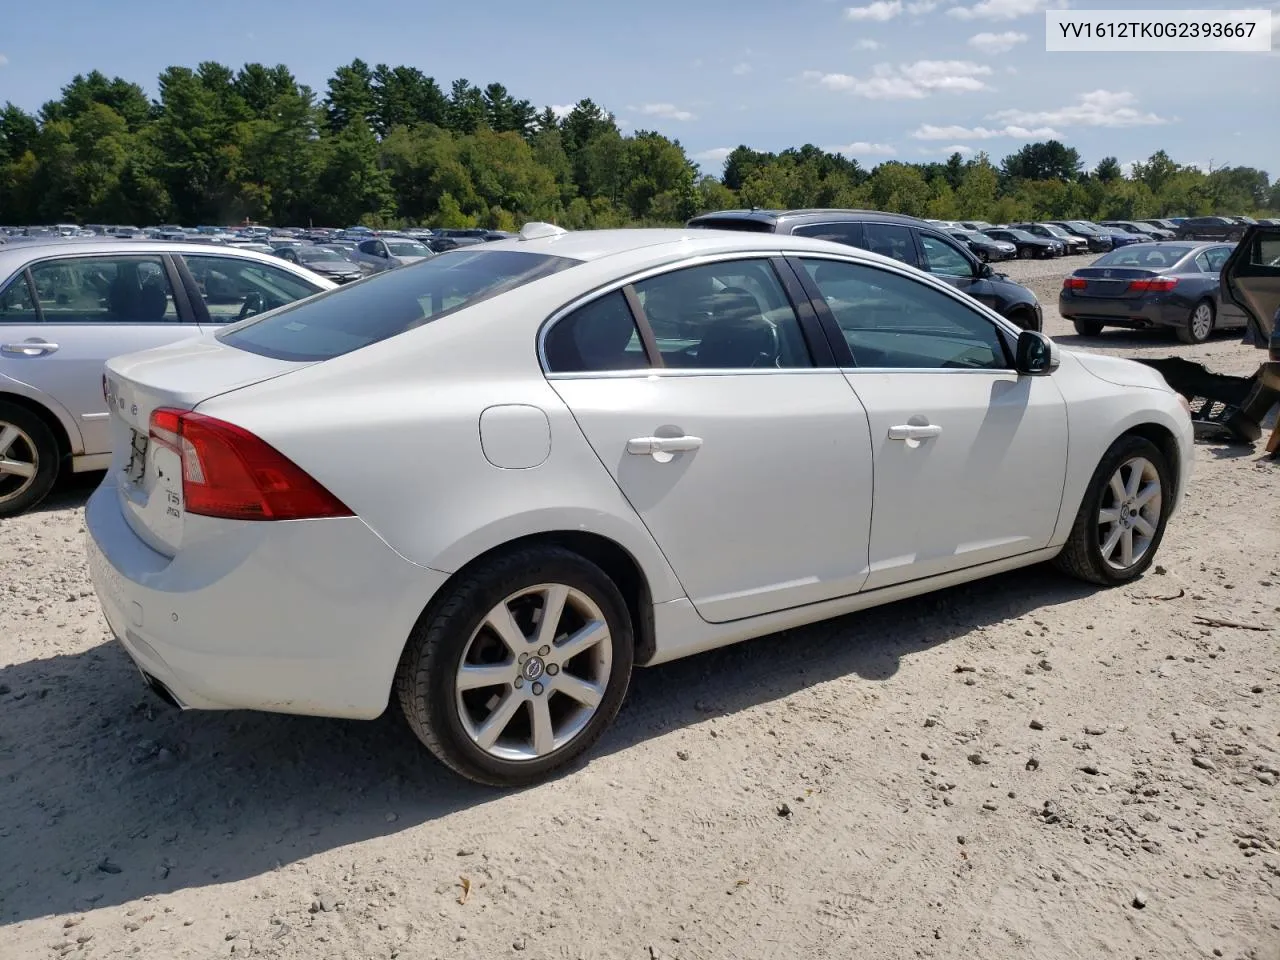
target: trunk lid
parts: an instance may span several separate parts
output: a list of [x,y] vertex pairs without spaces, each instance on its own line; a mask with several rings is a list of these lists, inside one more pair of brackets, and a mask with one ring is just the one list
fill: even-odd
[[150,415],[160,407],[191,410],[206,399],[312,365],[266,357],[227,346],[210,336],[170,346],[109,359],[104,375],[104,388],[110,413],[113,456],[111,470],[125,518],[135,533],[157,552],[173,557],[182,544],[184,521],[181,459],[175,451],[150,439]]
[[1145,291],[1129,289],[1133,280],[1151,280],[1161,275],[1156,271],[1142,268],[1116,267],[1108,268],[1091,267],[1077,269],[1072,276],[1086,280],[1086,287],[1073,291],[1078,295],[1092,298],[1107,299],[1141,299]]

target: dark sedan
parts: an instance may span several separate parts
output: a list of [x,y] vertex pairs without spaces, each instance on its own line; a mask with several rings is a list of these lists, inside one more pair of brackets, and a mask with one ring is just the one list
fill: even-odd
[[1013,228],[992,228],[982,231],[985,235],[993,239],[1009,242],[1015,245],[1018,257],[1023,259],[1056,257],[1064,255],[1065,247],[1060,241],[1039,237],[1025,231]]
[[[1122,246],[1129,234],[1120,235],[1114,234],[1108,229],[1086,221],[1047,221],[1048,224],[1062,228],[1072,235],[1081,237],[1087,241],[1089,252],[1108,252],[1117,246]],[[1116,236],[1120,236],[1120,243],[1116,242]]]
[[1172,242],[1162,241],[1120,249],[1099,258],[1091,266],[1080,268],[1064,280],[1059,297],[1059,313],[1072,322],[1080,335],[1095,336],[1106,326],[1132,328],[1170,327],[1184,343],[1203,343],[1217,327],[1242,325],[1243,317],[1236,311],[1223,311],[1219,287],[1219,272],[1233,248],[1227,244]]
[[1124,232],[1136,235],[1147,240],[1164,240],[1173,239],[1177,236],[1175,232],[1152,226],[1148,224],[1130,220],[1102,221],[1102,225]]
[[362,278],[365,274],[359,265],[349,260],[334,250],[316,245],[302,245],[304,246],[278,248],[275,252],[277,256],[290,262],[299,264],[339,284],[350,282]]
[[1239,240],[1246,230],[1246,226],[1235,222],[1232,218],[1219,216],[1190,217],[1179,224],[1177,238],[1181,240],[1196,240],[1233,242]]
[[984,262],[991,262],[1014,258],[1017,254],[1017,247],[1012,243],[992,238],[974,230],[954,229],[946,229],[946,233],[965,244],[970,251],[980,260]]
[[1089,245],[1087,239],[1082,236],[1071,233],[1056,224],[1038,223],[1026,223],[1012,224],[1010,228],[1023,230],[1041,238],[1056,240],[1062,243],[1068,255],[1076,255],[1089,253]]

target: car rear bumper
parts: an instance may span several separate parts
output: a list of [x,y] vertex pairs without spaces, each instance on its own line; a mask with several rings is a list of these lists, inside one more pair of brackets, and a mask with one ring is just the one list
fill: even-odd
[[1139,329],[1157,326],[1182,326],[1187,318],[1188,309],[1184,305],[1146,299],[1094,298],[1077,296],[1068,297],[1059,295],[1059,312],[1063,319],[1100,322],[1107,325]]
[[182,549],[174,559],[155,552],[134,533],[121,510],[114,480],[108,477],[86,506],[86,542],[91,578],[111,629],[149,681],[158,682],[183,707],[197,709],[243,709],[368,719],[383,713],[403,645],[426,603],[443,584],[448,575],[410,563],[385,544],[358,517],[284,522],[219,521],[188,516]]

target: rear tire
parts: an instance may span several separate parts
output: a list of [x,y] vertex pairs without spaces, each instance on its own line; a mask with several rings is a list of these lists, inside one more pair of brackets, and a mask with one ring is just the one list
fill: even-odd
[[1020,259],[1031,259],[1034,255],[1033,250],[1029,247],[1018,248],[1017,254]]
[[1066,544],[1054,561],[1057,567],[1075,578],[1105,586],[1116,586],[1135,580],[1151,565],[1161,542],[1173,500],[1173,487],[1170,469],[1162,452],[1150,441],[1133,434],[1120,437],[1106,452],[1090,480]]
[[[465,575],[414,625],[394,683],[401,708],[413,732],[440,761],[464,777],[494,787],[517,787],[541,781],[588,750],[618,713],[629,683],[634,657],[633,629],[625,602],[615,583],[598,567],[575,553],[556,547],[531,547],[500,557]],[[539,630],[544,611],[558,606],[561,611],[550,633]]]
[[39,504],[51,490],[60,470],[60,454],[55,436],[43,420],[26,408],[0,400],[0,517],[19,515]]
[[1096,337],[1100,335],[1104,328],[1104,324],[1098,321],[1084,320],[1075,320],[1073,324],[1077,333],[1082,336],[1091,337]]
[[1202,300],[1195,305],[1190,312],[1184,325],[1175,328],[1178,339],[1187,344],[1200,344],[1206,342],[1212,335],[1215,325],[1216,317],[1212,302],[1208,300]]

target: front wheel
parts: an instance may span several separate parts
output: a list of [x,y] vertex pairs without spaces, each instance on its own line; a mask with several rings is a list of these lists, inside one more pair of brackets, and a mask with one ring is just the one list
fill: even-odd
[[1018,249],[1018,257],[1021,259],[1029,259],[1033,257],[1034,251],[1029,247],[1023,247]]
[[1067,541],[1055,562],[1060,569],[1082,580],[1106,586],[1125,584],[1139,577],[1152,563],[1162,538],[1173,501],[1173,491],[1170,469],[1162,452],[1150,441],[1136,435],[1127,435],[1116,441],[1107,451],[1093,474]]
[[599,567],[576,554],[558,547],[537,547],[508,554],[464,576],[439,603],[433,604],[410,636],[395,682],[400,705],[413,731],[438,759],[466,778],[492,786],[513,787],[536,783],[586,752],[617,714],[629,684],[634,654],[632,626],[625,602],[614,583]]
[[1189,314],[1185,324],[1176,328],[1176,334],[1182,342],[1192,344],[1200,344],[1206,342],[1212,334],[1215,323],[1215,317],[1213,305],[1210,301],[1205,300],[1198,303]]

